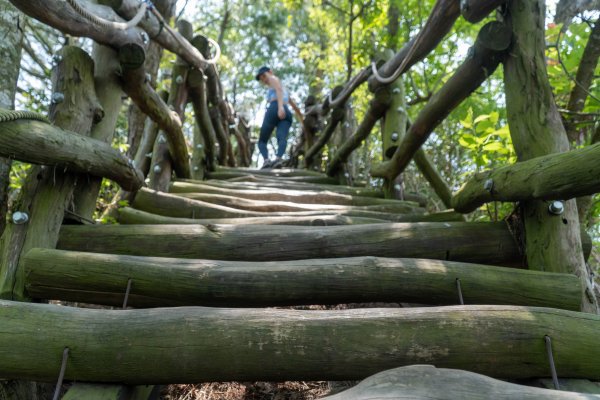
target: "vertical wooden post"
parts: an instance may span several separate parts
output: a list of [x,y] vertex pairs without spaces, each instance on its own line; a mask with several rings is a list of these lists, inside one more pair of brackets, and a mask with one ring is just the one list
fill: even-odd
[[[570,150],[568,140],[557,109],[548,80],[545,61],[545,41],[544,36],[545,4],[543,0],[510,0],[508,8],[508,21],[513,30],[513,47],[505,62],[505,72],[506,98],[508,119],[512,138],[518,158],[521,161],[548,154]],[[529,268],[551,272],[573,273],[579,276],[585,290],[583,294],[583,311],[597,312],[597,304],[590,286],[589,276],[581,251],[580,228],[575,200],[565,201],[562,213],[558,210],[550,210],[548,202],[542,201],[525,201],[521,206],[524,222],[526,251]]]
[[[117,75],[120,68],[117,52],[109,47],[94,43],[92,57],[96,66],[94,75],[96,92],[99,100],[104,110],[104,118],[92,127],[91,137],[108,143],[112,141],[119,114],[121,110],[123,92]],[[86,218],[92,218],[101,184],[103,178],[90,176],[79,181],[73,195],[73,211],[80,216]]]
[[[382,121],[382,132],[383,160],[390,160],[397,149],[398,145],[405,135],[407,127],[408,117],[406,109],[405,90],[402,77],[400,77],[390,85],[391,93],[391,103]],[[402,177],[400,175],[393,179],[384,178],[383,188],[384,198],[396,198],[403,199],[402,194]],[[385,59],[388,60],[392,58],[393,54],[392,50],[386,50]],[[400,185],[400,190],[397,190],[397,185]]]
[[[26,298],[24,291],[24,275],[19,263],[21,255],[31,248],[55,248],[65,211],[72,198],[72,195],[78,176],[58,170],[54,167],[34,166],[29,173],[24,186],[21,199],[16,202],[13,213],[19,211],[21,216],[28,216],[20,219],[21,224],[10,224],[0,239],[0,298],[21,300]],[[53,71],[53,99],[50,109],[50,118],[58,127],[85,135],[89,135],[93,121],[101,116],[101,108],[95,94],[93,78],[93,62],[90,56],[78,47],[66,47],[57,55],[61,58]]]
[[[3,39],[0,42],[0,52],[3,56],[3,65],[0,71],[0,108],[13,109],[15,95],[19,73],[21,54],[21,45],[23,37],[23,32],[19,25],[21,16],[17,9],[7,0],[0,0],[0,35]],[[0,236],[5,228],[7,207],[9,180],[11,165],[11,159],[0,158]]]
[[[153,147],[151,165],[149,177],[150,178],[149,187],[156,190],[167,192],[171,179],[173,168],[171,161],[167,140],[163,133],[160,131]],[[185,111],[185,106],[187,102],[187,78],[189,66],[181,57],[177,57],[176,62],[173,67],[171,77],[171,86],[169,94],[168,104],[174,112],[178,114],[183,122]],[[191,40],[193,35],[193,27],[188,21],[181,20],[177,23],[180,34],[187,40]]]

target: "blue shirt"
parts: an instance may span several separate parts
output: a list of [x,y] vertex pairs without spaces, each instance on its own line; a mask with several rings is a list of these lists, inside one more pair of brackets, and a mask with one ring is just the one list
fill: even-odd
[[[277,97],[276,92],[274,88],[269,88],[267,91],[267,102],[270,103],[274,101],[277,101]],[[289,102],[289,93],[286,89],[282,88],[283,96],[283,103],[286,104]]]

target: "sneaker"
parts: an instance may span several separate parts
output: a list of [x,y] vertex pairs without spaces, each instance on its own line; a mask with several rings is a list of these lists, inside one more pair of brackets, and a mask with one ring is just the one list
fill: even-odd
[[265,161],[262,166],[261,169],[265,169],[272,168],[272,166],[275,162],[276,161],[266,160]]
[[270,168],[275,169],[281,169],[283,166],[283,160],[281,159],[277,159],[275,160],[274,160],[270,167]]

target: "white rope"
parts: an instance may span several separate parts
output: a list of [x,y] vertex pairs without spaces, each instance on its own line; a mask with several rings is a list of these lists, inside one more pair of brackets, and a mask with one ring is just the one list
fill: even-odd
[[104,28],[113,29],[126,30],[137,26],[144,16],[147,8],[147,3],[142,3],[136,15],[130,21],[124,22],[117,22],[104,19],[94,14],[87,10],[76,0],[67,0],[67,1],[75,11],[86,19]]
[[403,71],[403,65],[402,65],[396,70],[392,76],[388,77],[382,77],[378,72],[377,67],[375,62],[372,62],[371,66],[373,75],[378,82],[384,84],[388,84],[393,82],[397,79],[399,78]]
[[215,56],[211,59],[207,60],[203,59],[207,64],[216,64],[218,61],[221,55],[221,49],[219,45],[215,40],[208,38],[207,37],[208,42],[213,46],[215,47],[216,52]]

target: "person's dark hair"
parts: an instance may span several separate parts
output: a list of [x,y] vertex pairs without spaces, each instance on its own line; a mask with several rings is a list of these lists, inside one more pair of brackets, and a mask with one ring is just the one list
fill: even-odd
[[261,66],[263,67],[260,67],[255,77],[257,81],[260,80],[260,76],[265,73],[271,71],[271,69],[270,68],[266,66]]

